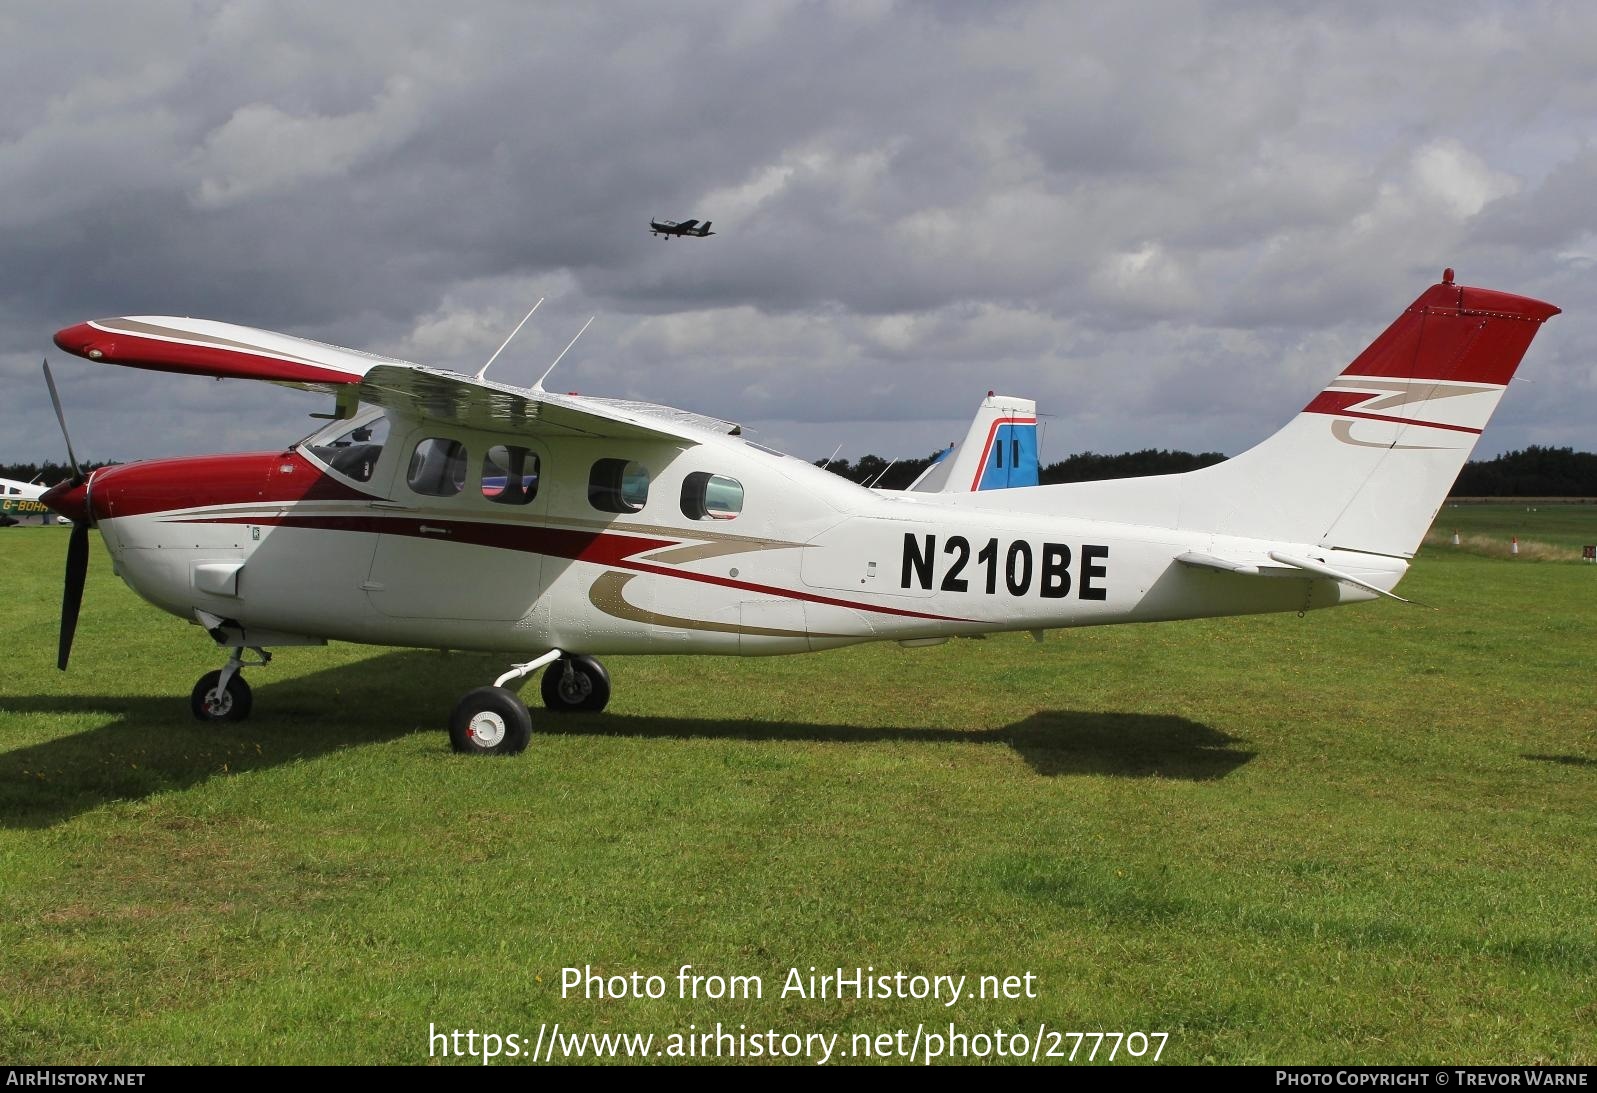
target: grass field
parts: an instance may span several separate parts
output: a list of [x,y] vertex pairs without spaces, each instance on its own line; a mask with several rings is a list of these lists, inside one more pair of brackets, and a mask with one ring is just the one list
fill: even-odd
[[[1380,603],[1315,614],[1053,633],[1043,646],[1015,636],[910,651],[889,645],[775,660],[612,658],[615,699],[604,715],[537,719],[541,732],[518,760],[455,757],[441,729],[454,698],[502,669],[493,657],[347,647],[285,651],[253,674],[256,718],[232,729],[203,728],[188,717],[188,688],[220,660],[202,633],[143,604],[114,577],[98,541],[71,673],[53,667],[64,528],[0,530],[7,589],[0,728],[0,1058],[26,1063],[427,1062],[429,1025],[535,1036],[542,1021],[572,1032],[668,1032],[715,1026],[849,1034],[945,1028],[1168,1031],[1164,1062],[1597,1062],[1597,722],[1592,627],[1597,565],[1515,561],[1429,547],[1400,590],[1430,607]],[[941,974],[1035,975],[1036,998],[959,1002],[779,998],[787,968]],[[560,997],[562,967],[667,976],[667,997],[640,1001]],[[762,1000],[678,1000],[675,971],[684,962],[705,973],[763,976]],[[1573,537],[1597,541],[1597,511],[1583,509]]]
[[1586,504],[1558,504],[1538,500],[1524,503],[1450,503],[1441,510],[1426,540],[1428,546],[1451,547],[1453,534],[1458,533],[1462,551],[1493,557],[1510,557],[1512,539],[1519,538],[1520,559],[1563,561],[1580,560],[1583,546],[1597,544],[1597,506]]

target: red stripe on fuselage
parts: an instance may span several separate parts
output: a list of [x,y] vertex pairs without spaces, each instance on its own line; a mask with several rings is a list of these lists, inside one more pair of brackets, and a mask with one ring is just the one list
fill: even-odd
[[603,531],[585,531],[527,524],[472,521],[406,514],[299,514],[217,515],[181,514],[187,510],[233,505],[288,505],[303,501],[375,501],[383,498],[351,488],[326,473],[295,451],[178,458],[108,467],[95,472],[89,494],[97,520],[172,512],[172,522],[241,524],[394,535],[527,552],[880,614],[954,622],[971,620],[847,600],[720,577],[633,560],[634,556],[683,542]]
[[591,532],[539,526],[465,521],[408,516],[294,514],[262,516],[175,516],[175,522],[240,524],[375,534],[393,534],[433,541],[459,543],[534,553],[756,593],[895,616],[952,622],[970,622],[974,620],[865,603],[668,567],[634,559],[635,555],[679,545],[681,541],[597,531]]
[[112,518],[233,504],[266,504],[321,500],[369,501],[381,499],[343,484],[325,473],[295,451],[245,453],[146,461],[103,468],[94,472],[89,493],[95,519]]

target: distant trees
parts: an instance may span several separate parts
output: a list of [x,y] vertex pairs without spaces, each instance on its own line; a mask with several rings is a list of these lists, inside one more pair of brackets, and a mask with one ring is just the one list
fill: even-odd
[[890,461],[875,455],[867,455],[852,463],[845,459],[827,460],[817,460],[816,465],[829,470],[858,484],[887,489],[905,489],[918,478],[940,453],[933,453],[927,457]]
[[[1489,497],[1597,497],[1597,454],[1562,448],[1532,446],[1520,451],[1511,451],[1493,459],[1467,463],[1451,491],[1450,496]],[[1227,457],[1217,452],[1194,453],[1161,449],[1149,449],[1115,455],[1082,452],[1041,468],[1040,481],[1046,484],[1116,479],[1185,472],[1220,463]],[[873,454],[852,463],[845,459],[816,463],[861,484],[873,484],[890,489],[906,489],[936,456],[898,461],[889,468],[889,461]]]
[[[1188,471],[1223,461],[1226,456],[1214,452],[1198,454],[1176,451],[1148,449],[1142,451],[1117,455],[1101,455],[1090,452],[1074,455],[1039,469],[1040,481],[1045,484],[1134,477]],[[816,461],[816,465],[832,471],[857,483],[889,489],[906,489],[941,452],[923,458],[898,460],[889,467],[889,461],[875,455],[867,455],[852,463],[847,460]]]
[[[33,482],[37,476],[39,483],[47,486],[54,485],[70,477],[72,469],[67,465],[48,462],[41,463],[22,463],[0,464],[0,476],[24,482]],[[86,472],[115,462],[114,461],[85,464],[83,468]]]
[[1194,453],[1160,449],[1147,449],[1140,451],[1115,455],[1102,455],[1091,452],[1080,453],[1041,468],[1040,481],[1045,484],[1117,479],[1186,472],[1222,462],[1227,458],[1219,452]]
[[1559,448],[1531,446],[1521,451],[1510,451],[1491,460],[1469,462],[1464,468],[1451,491],[1451,496],[1486,497],[1597,497],[1597,454],[1575,451],[1568,447]]

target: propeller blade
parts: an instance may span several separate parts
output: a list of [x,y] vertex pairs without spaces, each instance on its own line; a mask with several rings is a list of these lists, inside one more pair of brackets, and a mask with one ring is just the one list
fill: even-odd
[[84,476],[73,449],[67,428],[61,402],[46,358],[43,362],[44,375],[57,418],[66,443],[69,460],[73,473],[72,481],[75,485],[84,481]]
[[58,668],[64,672],[67,668],[83,596],[89,553],[89,525],[83,522],[75,522],[71,530],[66,564],[58,654]]

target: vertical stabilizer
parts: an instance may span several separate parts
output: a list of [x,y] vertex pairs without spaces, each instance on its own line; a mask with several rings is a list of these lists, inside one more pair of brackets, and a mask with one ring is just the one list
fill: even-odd
[[916,492],[966,492],[1038,485],[1039,480],[1039,458],[1036,408],[1033,400],[997,395],[990,392],[979,406],[965,440],[953,445],[909,487]]

